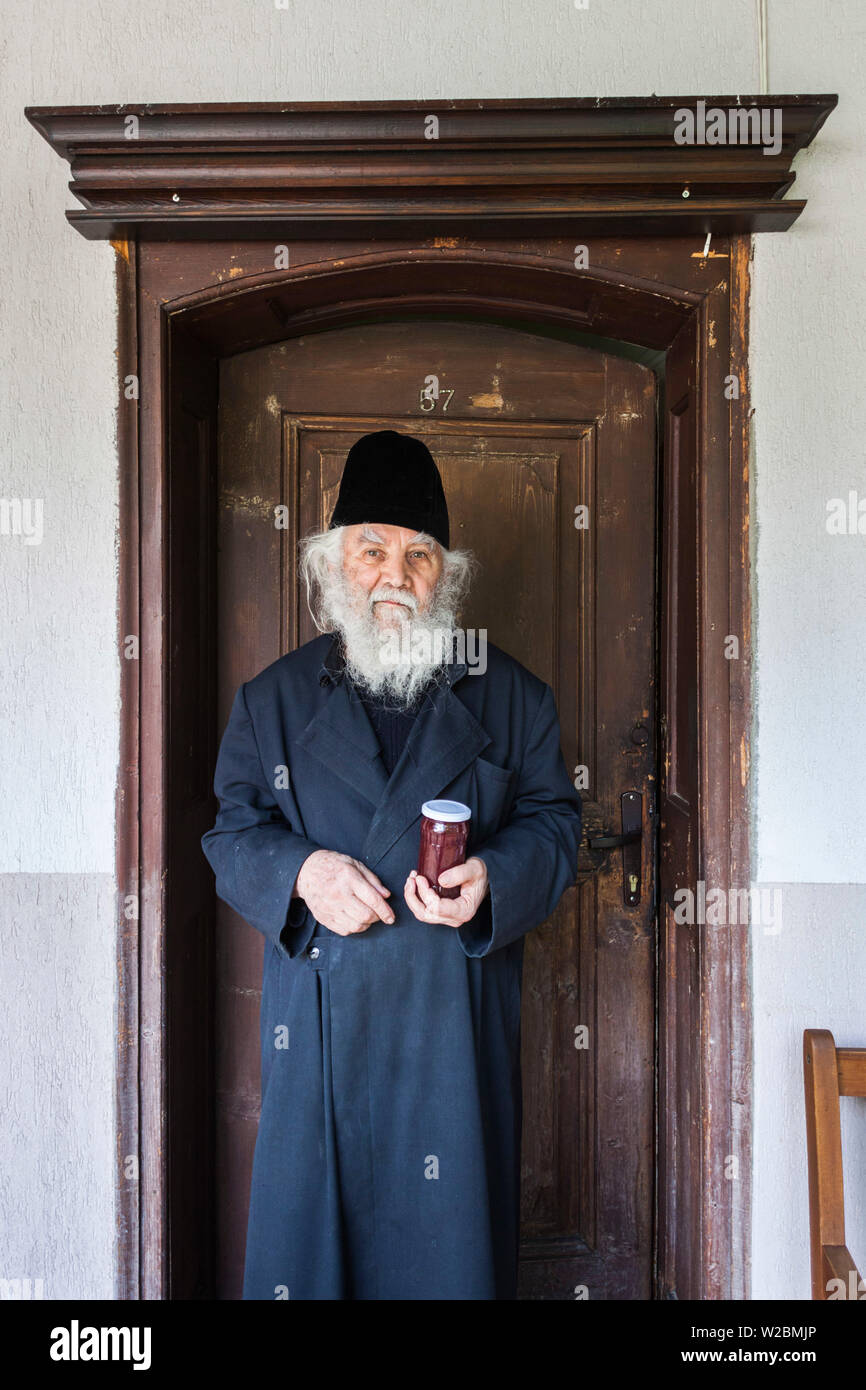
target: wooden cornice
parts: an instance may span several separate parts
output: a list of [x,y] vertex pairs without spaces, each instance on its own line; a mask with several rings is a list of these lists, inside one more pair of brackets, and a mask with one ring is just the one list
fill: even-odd
[[[70,189],[84,206],[65,213],[75,230],[91,239],[217,239],[376,235],[642,235],[779,231],[788,229],[806,204],[783,196],[793,183],[792,159],[814,136],[838,101],[837,95],[746,96],[384,102],[187,104],[25,108],[26,117],[71,167]],[[709,109],[780,111],[781,149],[766,155],[759,144],[677,144],[674,137],[676,111]],[[430,115],[438,119],[438,139],[424,135]]]

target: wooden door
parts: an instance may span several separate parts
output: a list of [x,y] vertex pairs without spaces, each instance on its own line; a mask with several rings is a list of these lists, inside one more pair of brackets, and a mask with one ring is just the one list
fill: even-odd
[[[591,830],[619,833],[621,793],[632,790],[644,799],[640,904],[624,905],[621,851],[595,855],[549,921],[526,938],[522,1032],[524,1095],[521,1297],[544,1299],[651,1297],[655,946],[652,818],[655,778],[654,662],[656,505],[655,377],[636,362],[511,328],[443,320],[382,322],[299,337],[227,358],[220,370],[218,526],[218,724],[224,727],[236,686],[286,651],[316,635],[295,578],[297,537],[328,523],[348,448],[362,433],[390,427],[424,437],[439,465],[449,505],[452,545],[471,547],[483,564],[463,618],[553,686],[559,712],[564,756],[577,781]],[[262,937],[220,902],[217,913],[215,1035],[217,1041],[216,1186],[217,1297],[240,1297],[248,1196],[259,1099],[258,1017],[263,949]],[[439,396],[424,392],[434,376]]]

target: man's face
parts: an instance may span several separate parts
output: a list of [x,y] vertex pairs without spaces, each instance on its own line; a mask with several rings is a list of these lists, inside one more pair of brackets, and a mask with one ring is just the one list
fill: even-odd
[[327,569],[320,577],[322,621],[341,634],[349,677],[401,708],[408,708],[431,681],[440,679],[452,656],[454,635],[466,578],[461,557],[450,556],[434,539],[415,530],[387,523],[368,523],[341,527],[339,557],[329,558]]
[[398,625],[426,608],[443,569],[439,546],[428,539],[418,539],[419,533],[415,530],[388,524],[354,524],[346,528],[343,555],[343,568],[346,579],[357,594],[372,603],[372,611],[379,623],[385,626]]

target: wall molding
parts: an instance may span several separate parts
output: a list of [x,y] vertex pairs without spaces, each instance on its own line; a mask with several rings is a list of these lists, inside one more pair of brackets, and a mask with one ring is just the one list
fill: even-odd
[[[65,212],[70,225],[89,239],[231,239],[339,235],[416,236],[435,230],[490,235],[640,235],[784,231],[797,219],[806,202],[784,197],[794,182],[793,157],[811,142],[839,98],[835,95],[693,96],[676,97],[402,102],[142,104],[24,108],[27,118],[71,168],[70,189],[84,206]],[[704,103],[695,131],[706,135],[711,111],[756,111],[769,129],[779,121],[779,153],[765,154],[760,143],[676,143],[677,112]]]

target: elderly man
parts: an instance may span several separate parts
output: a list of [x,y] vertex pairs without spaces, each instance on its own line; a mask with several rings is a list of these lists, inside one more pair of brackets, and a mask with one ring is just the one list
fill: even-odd
[[[474,559],[450,548],[447,506],[436,464],[423,442],[388,430],[365,436],[350,449],[329,529],[302,542],[301,566],[319,635],[239,687],[221,745],[215,779],[220,812],[203,841],[220,896],[267,938],[261,1010],[262,1106],[254,1159],[244,1278],[244,1299],[511,1299],[516,1298],[520,1175],[520,994],[524,934],[550,916],[577,871],[582,806],[564,767],[551,687],[491,643],[477,665],[468,665],[454,637]],[[450,899],[416,871],[423,802],[442,798],[462,802],[472,810],[465,862],[440,873],[438,887],[460,890]]]

